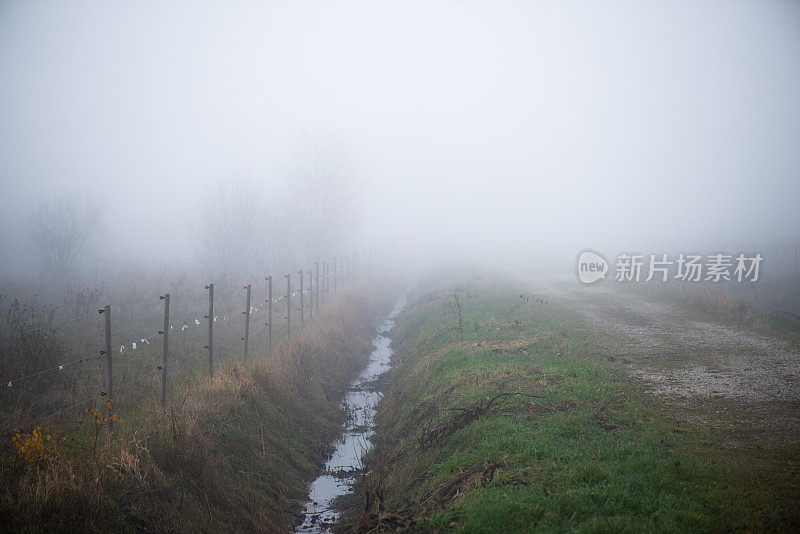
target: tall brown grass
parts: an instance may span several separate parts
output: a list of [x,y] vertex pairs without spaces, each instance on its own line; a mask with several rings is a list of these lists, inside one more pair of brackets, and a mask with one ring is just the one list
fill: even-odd
[[17,454],[14,443],[4,443],[0,460],[0,519],[4,529],[40,531],[93,531],[192,532],[253,531],[272,532],[290,529],[305,494],[307,482],[320,467],[333,437],[339,433],[342,417],[339,401],[351,378],[367,361],[377,310],[387,307],[386,294],[364,284],[327,300],[325,310],[290,340],[279,340],[271,356],[261,353],[245,361],[233,358],[221,364],[212,377],[190,374],[172,384],[166,408],[161,408],[154,396],[122,408],[112,434],[106,434],[107,424],[85,418],[46,428],[46,460],[33,462]]

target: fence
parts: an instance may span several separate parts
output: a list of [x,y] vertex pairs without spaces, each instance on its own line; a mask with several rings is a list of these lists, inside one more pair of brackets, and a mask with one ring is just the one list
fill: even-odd
[[[134,304],[110,303],[97,310],[55,324],[47,323],[0,333],[0,354],[7,352],[0,363],[0,374],[4,383],[2,432],[30,428],[82,407],[90,409],[99,403],[106,407],[109,426],[113,425],[113,411],[122,399],[134,400],[136,395],[159,395],[160,405],[166,405],[168,387],[180,369],[213,375],[215,363],[232,358],[248,359],[252,350],[266,346],[266,352],[272,353],[276,336],[290,338],[318,316],[333,293],[355,284],[359,277],[359,268],[371,269],[371,254],[364,262],[353,253],[339,256],[340,262],[323,260],[314,263],[312,269],[292,271],[285,275],[286,291],[278,296],[271,274],[255,286],[251,284],[221,292],[221,286],[210,283],[201,288],[181,287]],[[9,362],[8,354],[21,355],[31,363],[26,368]],[[293,312],[298,314],[300,324],[293,324]],[[20,316],[19,324],[25,323],[25,316]]]

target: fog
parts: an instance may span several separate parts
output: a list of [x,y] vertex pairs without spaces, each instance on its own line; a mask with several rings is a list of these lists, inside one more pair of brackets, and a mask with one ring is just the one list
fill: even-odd
[[[10,275],[36,269],[25,218],[40,197],[63,192],[94,198],[103,206],[103,217],[84,260],[113,270],[115,263],[193,266],[200,260],[196,229],[204,224],[201,206],[222,183],[247,183],[278,199],[305,158],[302,146],[333,145],[343,162],[335,178],[354,192],[341,217],[353,219],[323,253],[368,249],[389,258],[411,260],[505,260],[571,262],[581,248],[651,252],[727,249],[730,253],[798,244],[800,221],[800,4],[786,1],[652,2],[33,2],[0,2],[0,200],[2,272]],[[269,231],[267,218],[253,230]],[[302,221],[302,211],[282,215]],[[333,180],[327,191],[341,189]]]

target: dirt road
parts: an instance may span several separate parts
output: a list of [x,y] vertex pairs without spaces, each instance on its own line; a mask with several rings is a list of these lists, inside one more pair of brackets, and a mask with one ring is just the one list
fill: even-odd
[[678,304],[620,289],[612,281],[596,286],[584,286],[576,282],[557,282],[537,280],[531,287],[550,304],[563,306],[576,319],[577,327],[585,331],[598,348],[598,354],[623,367],[644,388],[652,393],[655,402],[665,403],[684,420],[707,426],[727,441],[751,446],[796,447],[800,436],[800,348],[777,336],[728,324],[702,316]]

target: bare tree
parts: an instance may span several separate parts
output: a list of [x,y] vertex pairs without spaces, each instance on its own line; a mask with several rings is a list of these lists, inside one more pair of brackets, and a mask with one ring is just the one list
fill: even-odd
[[196,234],[202,257],[214,275],[237,274],[263,274],[303,265],[341,252],[348,231],[355,221],[356,191],[352,172],[342,145],[331,138],[308,137],[302,139],[282,188],[266,189],[260,182],[226,179],[202,198]]
[[214,275],[234,274],[241,275],[256,273],[263,274],[270,262],[270,257],[276,254],[280,248],[276,242],[280,233],[276,231],[274,211],[269,203],[270,197],[263,188],[252,182],[237,180],[225,180],[201,199],[199,221],[196,233],[202,256]]
[[300,261],[307,261],[341,251],[349,232],[355,224],[358,199],[354,170],[341,143],[332,137],[315,137],[309,135],[302,139],[287,177],[288,203],[291,208],[293,233],[301,247],[298,251]]
[[42,268],[50,275],[64,275],[70,273],[75,266],[76,261],[85,249],[90,238],[96,233],[101,212],[100,205],[93,199],[75,194],[64,194],[40,199],[28,214],[28,228],[35,255]]

